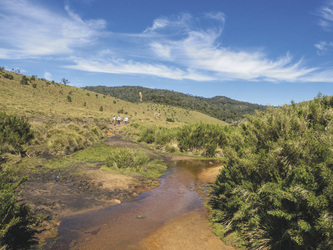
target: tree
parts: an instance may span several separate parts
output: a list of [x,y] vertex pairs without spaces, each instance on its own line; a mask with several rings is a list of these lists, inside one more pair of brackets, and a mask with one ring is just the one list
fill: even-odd
[[66,85],[71,82],[67,79],[63,78],[61,80],[61,84],[62,82],[65,86]]

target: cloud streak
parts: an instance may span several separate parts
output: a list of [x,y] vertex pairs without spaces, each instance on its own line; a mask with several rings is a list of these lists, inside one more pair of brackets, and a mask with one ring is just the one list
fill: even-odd
[[[62,12],[54,12],[41,6],[36,5],[28,0],[1,0],[0,25],[2,29],[2,33],[7,35],[0,36],[0,59],[25,59],[51,57],[55,59],[66,58],[66,68],[90,72],[101,72],[113,74],[128,74],[145,75],[176,80],[213,81],[236,80],[282,82],[280,81],[301,82],[317,81],[326,82],[333,82],[332,71],[315,67],[307,67],[303,59],[294,59],[290,53],[286,53],[277,58],[270,58],[261,48],[254,50],[239,49],[223,46],[222,34],[227,21],[223,12],[208,12],[199,17],[194,17],[189,13],[184,13],[170,17],[160,17],[154,20],[150,27],[143,28],[141,33],[113,33],[107,30],[107,22],[102,19],[94,19],[84,20],[66,4]],[[326,22],[326,28],[333,24],[333,0],[327,5],[323,6],[319,12],[322,20]],[[318,42],[316,49],[323,51],[332,45]]]
[[2,28],[2,36],[0,36],[0,58],[5,59],[22,59],[50,55],[71,54],[75,48],[92,44],[101,31],[106,27],[106,23],[103,19],[93,20],[83,20],[77,15],[66,5],[64,13],[55,13],[49,10],[25,0],[2,0],[0,12],[0,25]]
[[333,25],[333,0],[329,0],[325,5],[321,6],[318,10],[318,15],[320,16],[319,25],[323,28],[328,31],[332,31]]

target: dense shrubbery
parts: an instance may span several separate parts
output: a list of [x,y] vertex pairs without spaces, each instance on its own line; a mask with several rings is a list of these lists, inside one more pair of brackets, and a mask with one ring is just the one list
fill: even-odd
[[3,112],[0,112],[0,152],[5,153],[5,152],[20,153],[23,151],[22,145],[27,143],[33,138],[33,134],[30,130],[30,125],[24,118],[18,117],[14,115],[9,115]]
[[226,137],[225,132],[226,134],[227,127],[223,126],[200,123],[198,124],[194,124],[186,125],[180,128],[177,135],[178,146],[181,151],[186,151],[190,150],[191,151],[195,149],[204,150],[203,155],[209,157],[214,157],[218,147],[222,147],[225,143]]
[[333,102],[333,98],[317,98],[311,103],[287,106],[270,110],[265,113],[259,113],[255,116],[248,117],[246,122],[242,123],[230,134],[225,147],[226,165],[218,177],[209,202],[212,209],[212,219],[224,236],[232,233],[242,241],[244,247],[256,249],[333,249]]
[[64,155],[72,153],[78,150],[86,148],[99,140],[103,137],[103,133],[98,127],[93,124],[87,124],[83,126],[80,126],[74,123],[71,123],[66,125],[57,124],[53,126],[47,130],[45,135],[40,135],[42,140],[46,141],[49,152],[54,155]]
[[36,243],[34,236],[37,232],[36,228],[35,228],[38,223],[37,219],[32,213],[29,207],[24,204],[20,205],[17,203],[18,199],[16,192],[17,188],[27,179],[25,178],[15,182],[14,178],[8,171],[4,171],[0,170],[0,248],[4,246],[4,249],[29,249],[32,245]]
[[154,143],[158,146],[163,146],[169,152],[176,152],[176,145],[181,152],[195,152],[207,157],[212,157],[216,156],[217,151],[221,151],[222,146],[226,143],[227,138],[226,134],[230,128],[226,126],[215,125],[202,123],[193,124],[185,125],[179,128],[151,127],[144,127],[138,126],[134,128],[131,127],[124,129],[124,132],[131,136],[136,135],[139,142],[145,142],[150,144]]
[[[10,172],[12,170],[3,170],[0,163],[0,249],[21,249],[30,248],[31,245],[35,243],[33,236],[37,232],[35,228],[37,224],[37,219],[32,214],[28,206],[23,204],[19,205],[16,191],[21,184],[27,179],[23,178],[19,180]],[[30,130],[30,124],[23,119],[13,115],[8,115],[5,113],[0,113],[0,154],[9,152],[16,153],[20,153],[22,150],[22,144],[28,143],[33,136]],[[1,159],[2,162],[5,159]]]

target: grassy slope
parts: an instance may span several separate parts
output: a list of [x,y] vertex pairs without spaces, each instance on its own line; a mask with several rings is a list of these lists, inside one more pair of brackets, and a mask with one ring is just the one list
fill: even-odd
[[[137,104],[124,101],[110,96],[106,96],[82,89],[57,83],[46,81],[39,79],[29,82],[29,85],[23,85],[19,83],[22,78],[22,74],[16,74],[11,72],[7,72],[14,76],[13,81],[0,76],[0,110],[19,115],[23,115],[29,119],[34,121],[71,119],[76,120],[85,121],[93,119],[98,120],[111,121],[113,115],[117,115],[117,112],[122,109],[126,112],[131,122],[137,122],[147,125],[176,126],[185,123],[189,123],[202,122],[223,124],[224,123],[216,119],[200,113],[179,108],[156,104],[142,103]],[[176,121],[173,123],[166,122],[166,118],[172,118]],[[68,101],[67,96],[71,97],[72,102]],[[31,85],[36,83],[36,89]],[[99,111],[102,105],[104,111]],[[158,118],[158,112],[163,116]],[[124,118],[125,114],[120,114]]]
[[253,114],[255,110],[264,110],[266,106],[238,101],[222,96],[217,96],[213,98],[207,98],[187,95],[185,94],[173,91],[158,89],[152,89],[135,86],[112,87],[98,86],[92,87],[85,87],[85,89],[97,92],[103,94],[109,94],[120,99],[132,102],[139,102],[139,92],[141,92],[143,96],[143,101],[146,102],[165,104],[197,111],[227,122],[233,122],[243,118],[243,115],[248,114]]

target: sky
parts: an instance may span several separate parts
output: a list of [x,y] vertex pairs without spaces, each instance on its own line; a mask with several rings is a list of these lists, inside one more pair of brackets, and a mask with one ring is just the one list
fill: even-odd
[[104,86],[141,86],[150,88],[167,89],[192,95],[205,97],[224,96],[237,100],[265,105],[280,106],[292,102],[300,102],[314,99],[319,93],[329,96],[333,95],[333,0],[127,0],[0,0],[0,66],[10,70],[17,70],[26,75],[33,75],[58,82],[64,78],[68,80],[70,85],[78,87],[103,85]]

